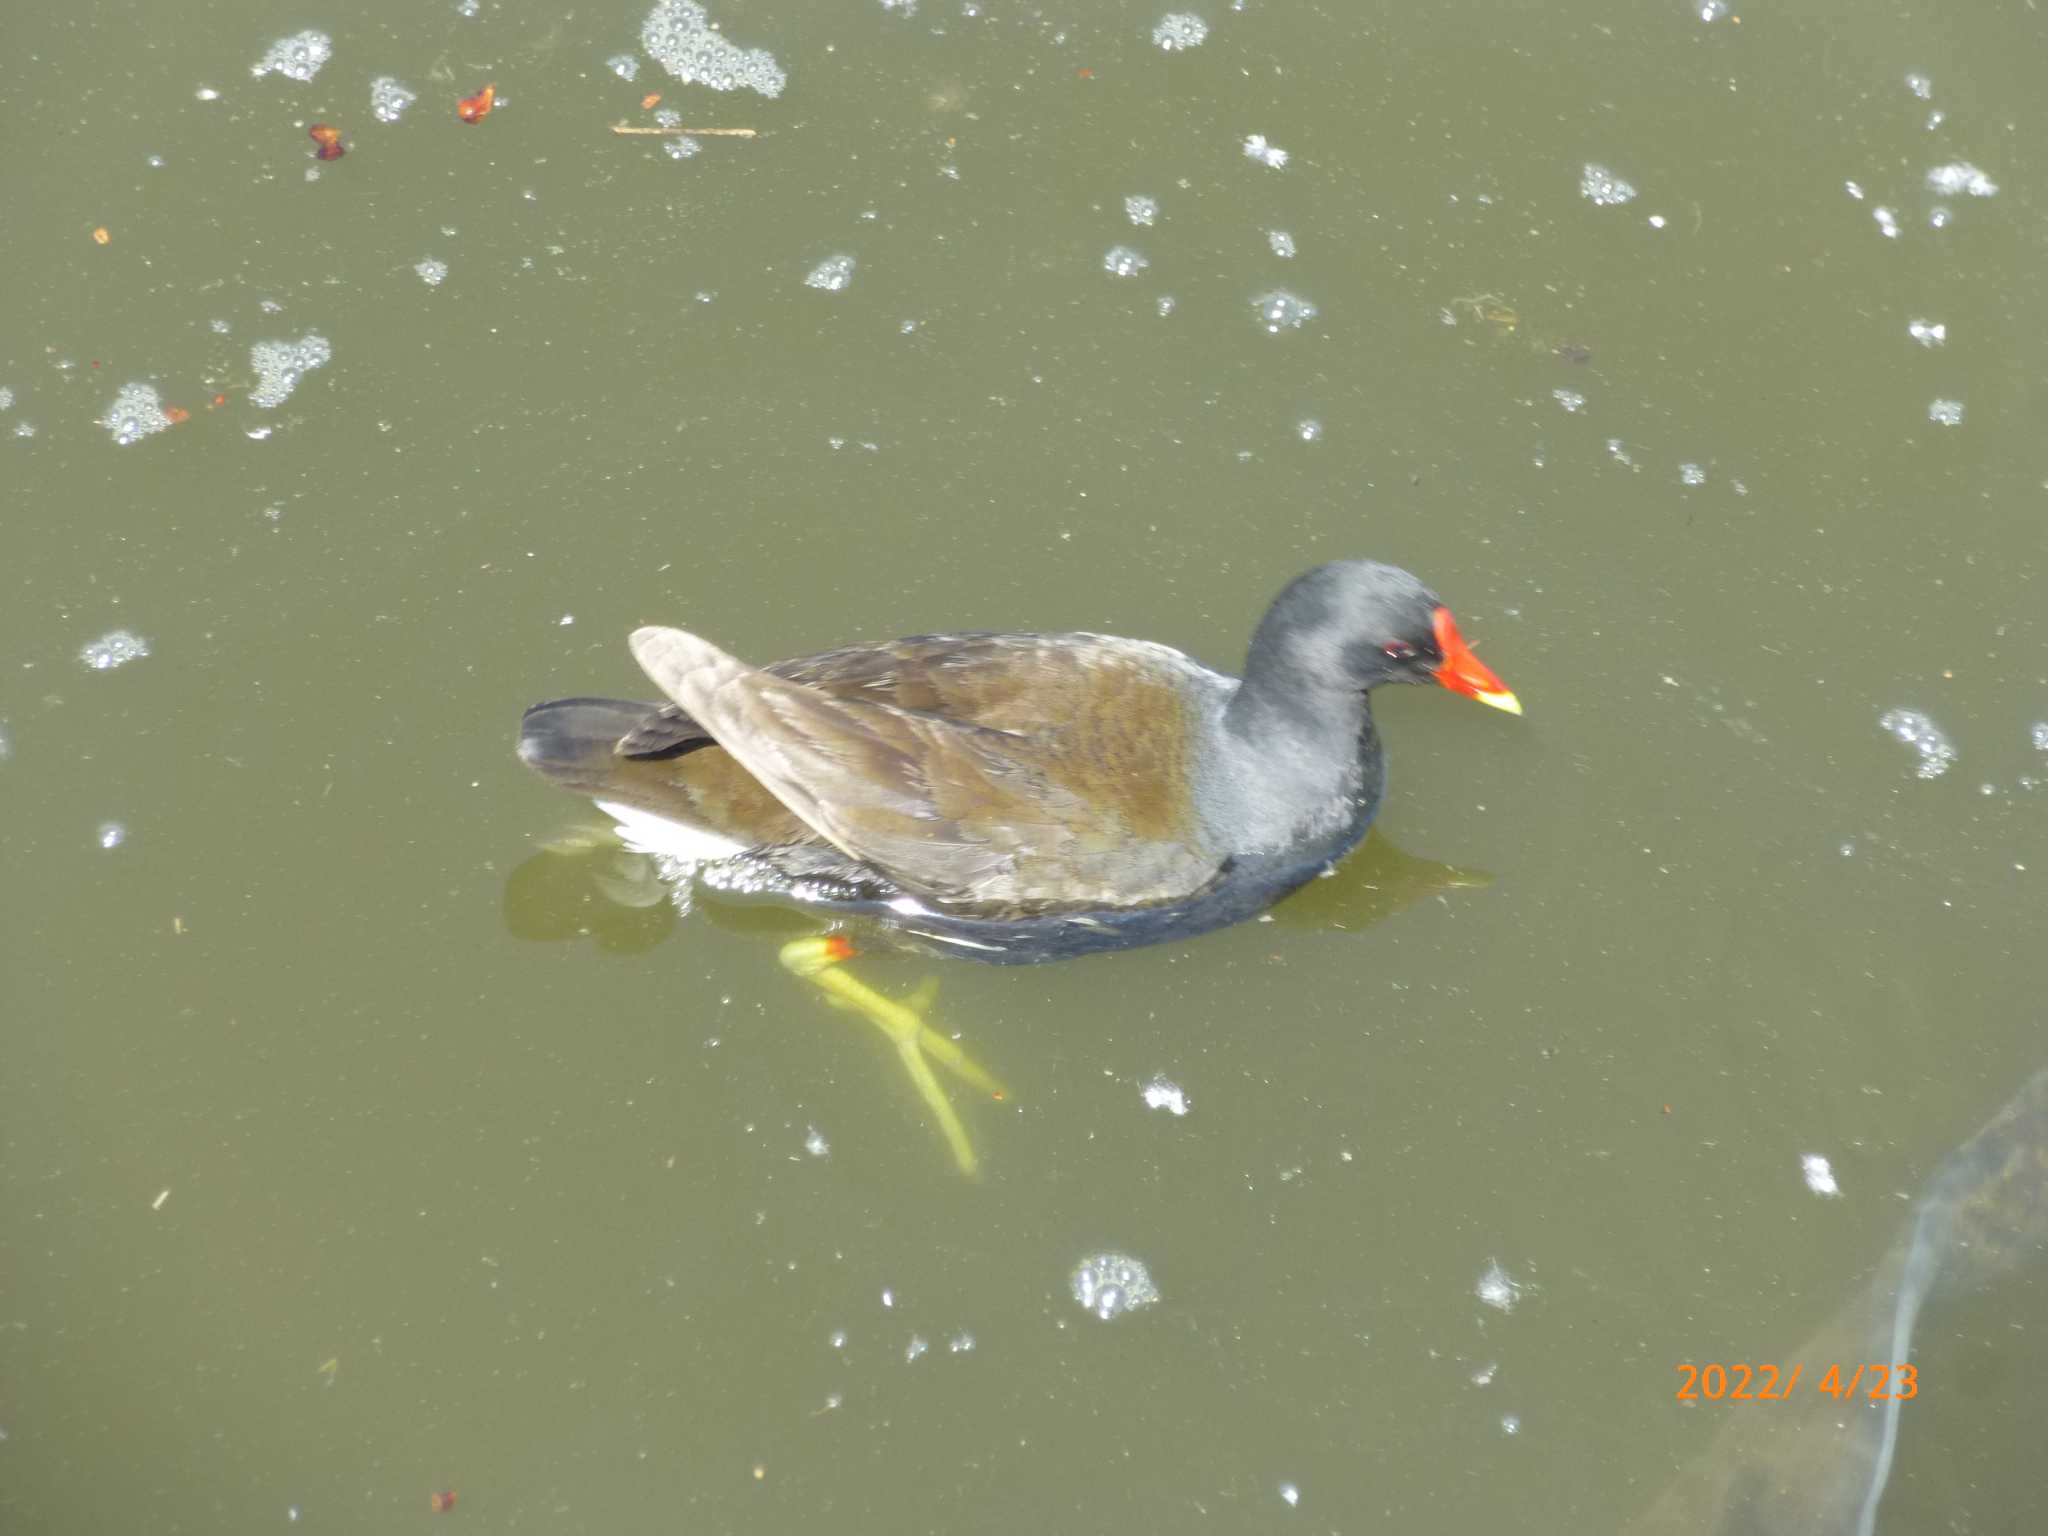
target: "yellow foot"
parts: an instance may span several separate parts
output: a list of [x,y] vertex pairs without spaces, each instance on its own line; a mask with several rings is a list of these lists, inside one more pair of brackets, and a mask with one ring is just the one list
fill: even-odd
[[951,1039],[933,1030],[921,1017],[921,1009],[929,1000],[932,988],[921,988],[907,1004],[884,996],[839,967],[856,952],[844,935],[826,935],[790,941],[779,952],[784,967],[819,987],[832,1004],[861,1013],[891,1038],[911,1079],[940,1124],[961,1171],[972,1174],[978,1163],[965,1131],[926,1058],[934,1058],[972,1086],[1001,1101],[1006,1095],[1004,1089]]

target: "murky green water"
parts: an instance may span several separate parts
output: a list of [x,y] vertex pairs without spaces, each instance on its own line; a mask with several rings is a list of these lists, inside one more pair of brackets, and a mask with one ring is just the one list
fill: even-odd
[[[719,3],[728,36],[776,51],[791,83],[773,102],[607,71],[639,38],[638,1],[559,11],[374,2],[335,10],[30,8],[5,24],[0,571],[5,1016],[0,1097],[0,1517],[18,1530],[345,1531],[427,1518],[431,1491],[491,1528],[539,1530],[1621,1530],[1764,1404],[1676,1404],[1677,1362],[1781,1359],[1866,1295],[1934,1169],[2043,1065],[2044,720],[2038,19],[2028,9],[1757,11],[1703,25],[1685,4],[1206,7],[1202,48],[1154,50],[1159,6]],[[880,1041],[776,967],[793,920],[713,909],[674,924],[607,907],[531,858],[581,814],[512,759],[518,710],[549,695],[646,691],[622,641],[638,622],[683,623],[752,660],[950,626],[1110,629],[1232,664],[1270,593],[1317,560],[1395,559],[1437,586],[1530,711],[1518,722],[1432,692],[1385,699],[1393,784],[1374,844],[1273,916],[1196,943],[1021,973],[875,956],[864,974],[899,993],[938,970],[939,1011],[1014,1095],[964,1109],[987,1172],[962,1181]],[[1919,1376],[1879,1530],[2038,1530],[2047,1266],[2025,1254],[1921,1319]],[[1104,1326],[1067,1294],[1070,1267],[1103,1248],[1143,1258],[1164,1300]],[[691,123],[761,129],[682,162],[608,130],[656,90]],[[252,405],[251,344],[316,334],[333,354],[275,411]],[[274,37],[310,24],[334,34],[334,58],[310,85],[249,74]],[[192,419],[126,448],[96,422],[131,380]],[[1937,721],[1958,755],[1937,778],[1878,719],[1903,707]],[[1282,286],[1317,306],[1301,330],[1267,335],[1252,299]],[[371,120],[369,78],[392,73],[421,96],[399,124]],[[98,674],[79,648],[125,627],[153,654]],[[1998,193],[1936,198],[1927,170],[1979,165]],[[350,153],[309,181],[311,120],[339,124]],[[1193,1098],[1185,1119],[1144,1107],[1139,1085],[1163,1071]],[[1580,195],[1589,162],[1639,189],[1618,207]],[[1522,1289],[1510,1312],[1474,1294],[1495,1260]],[[836,253],[858,263],[844,293],[802,283]],[[472,127],[452,109],[488,79],[501,106]],[[1808,1191],[1801,1155],[1829,1157],[1841,1197]],[[1120,280],[1102,263],[1122,243],[1150,265]]]

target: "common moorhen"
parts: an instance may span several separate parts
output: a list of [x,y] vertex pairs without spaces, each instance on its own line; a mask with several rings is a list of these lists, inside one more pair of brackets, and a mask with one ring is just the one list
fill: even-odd
[[[1384,563],[1346,560],[1313,568],[1280,592],[1254,633],[1241,681],[1161,644],[1094,634],[955,633],[857,645],[755,669],[683,630],[648,626],[631,635],[633,654],[669,704],[574,698],[535,705],[524,714],[517,753],[546,780],[590,798],[618,822],[627,846],[676,859],[681,880],[879,919],[898,932],[986,962],[1034,962],[1191,936],[1250,917],[1329,866],[1362,839],[1381,801],[1386,770],[1367,695],[1382,682],[1432,682],[1517,715],[1520,703],[1467,646],[1445,605],[1412,574]],[[784,962],[874,1016],[911,1057],[941,1041],[909,1012],[824,969],[851,951],[824,941],[798,941]],[[905,1014],[885,1023],[877,1006]]]
[[1272,604],[1252,639],[1242,682],[1160,644],[1088,633],[932,635],[850,647],[755,669],[680,629],[644,627],[630,637],[634,655],[671,704],[567,698],[525,712],[517,752],[544,779],[590,798],[619,822],[628,844],[685,861],[711,887],[774,894],[808,906],[878,915],[903,931],[992,962],[1036,961],[1190,935],[1252,915],[1344,854],[1362,838],[1380,802],[1386,770],[1367,692],[1383,682],[1432,682],[1517,714],[1518,700],[1471,651],[1438,598],[1405,570],[1369,561],[1327,563],[1294,580]]

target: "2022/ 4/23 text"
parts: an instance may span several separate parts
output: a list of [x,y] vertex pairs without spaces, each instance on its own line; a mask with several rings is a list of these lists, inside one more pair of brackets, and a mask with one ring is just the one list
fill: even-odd
[[[1803,1361],[1786,1368],[1770,1363],[1752,1364],[1711,1362],[1701,1365],[1682,1363],[1674,1367],[1682,1379],[1676,1394],[1677,1401],[1775,1402],[1788,1400],[1798,1387],[1805,1368]],[[1831,1363],[1810,1384],[1811,1389],[1841,1401],[1860,1395],[1873,1402],[1912,1400],[1918,1394],[1917,1367],[1909,1363]]]

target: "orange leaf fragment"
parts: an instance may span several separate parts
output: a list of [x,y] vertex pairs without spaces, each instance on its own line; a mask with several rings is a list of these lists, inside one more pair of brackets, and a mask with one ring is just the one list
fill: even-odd
[[646,95],[641,102],[641,110],[651,110],[661,102],[661,94],[657,92]]
[[190,420],[192,412],[179,406],[172,405],[164,409],[165,418],[171,425],[181,424]]
[[457,1495],[454,1490],[436,1492],[430,1495],[430,1508],[437,1513],[447,1513],[453,1510],[457,1502]]
[[480,122],[491,110],[495,100],[495,84],[486,84],[476,95],[459,100],[457,111],[459,117],[464,123],[474,124]]
[[316,158],[323,160],[339,159],[345,152],[339,129],[324,123],[314,123],[308,128],[309,136],[317,145]]
[[102,226],[92,229],[91,236],[95,243],[104,246],[110,242],[110,233],[106,227]]

